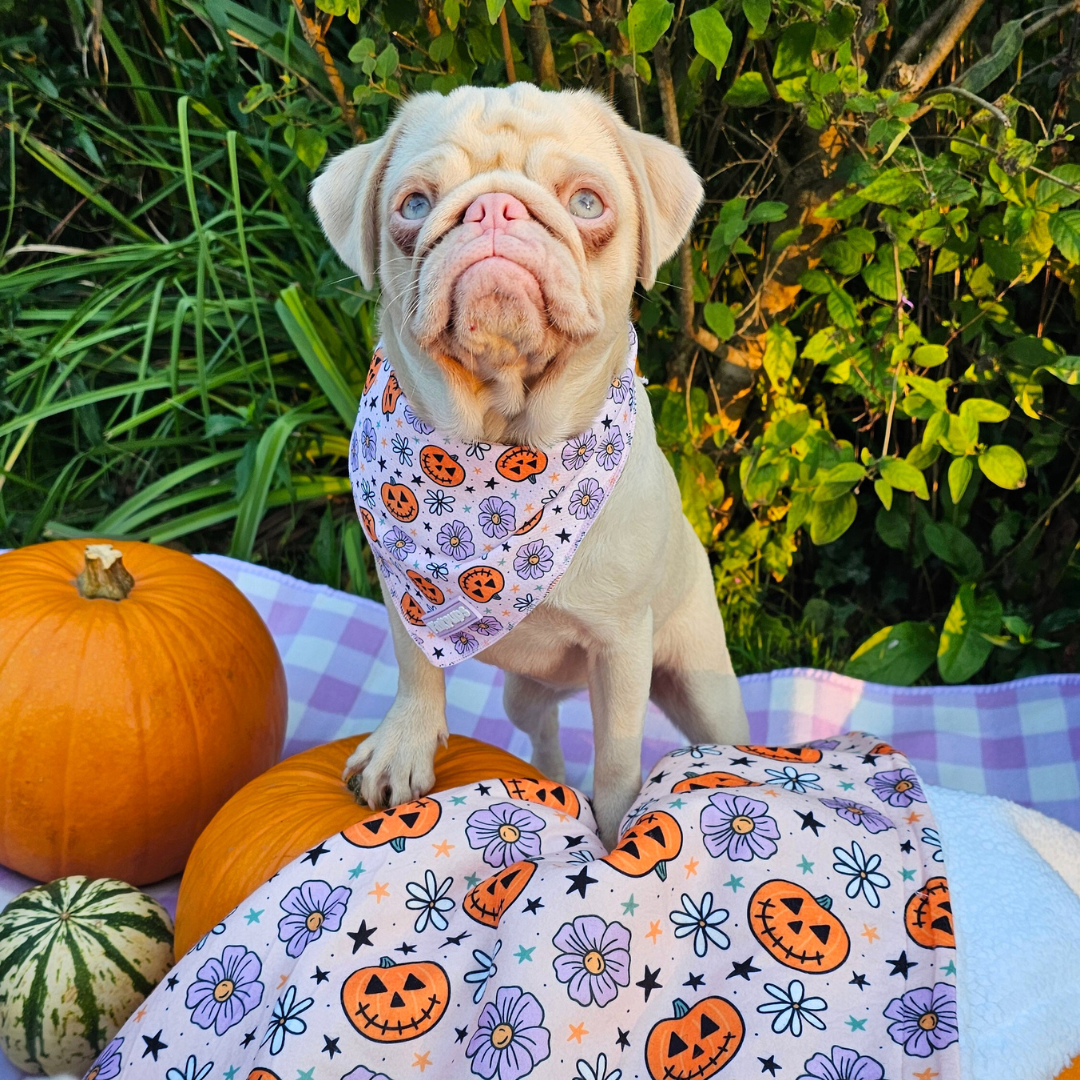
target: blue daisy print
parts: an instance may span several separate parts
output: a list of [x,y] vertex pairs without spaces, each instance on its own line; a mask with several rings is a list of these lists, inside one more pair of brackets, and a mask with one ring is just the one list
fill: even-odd
[[604,499],[605,494],[600,484],[595,478],[587,477],[579,483],[571,495],[568,504],[569,513],[579,520],[593,519],[599,510]]
[[447,564],[443,563],[429,562],[426,566],[427,570],[435,580],[447,580],[449,573]]
[[615,424],[602,436],[597,454],[597,460],[603,469],[610,472],[621,462],[625,448],[625,442],[619,427]]
[[793,766],[789,765],[780,770],[766,769],[766,774],[770,777],[772,782],[791,792],[802,794],[809,790],[822,790],[822,786],[815,782],[820,779],[820,775],[808,772],[802,774]]
[[273,1008],[272,1019],[260,1044],[260,1048],[270,1042],[270,1055],[276,1055],[281,1052],[287,1035],[297,1035],[307,1031],[307,1023],[299,1017],[313,1005],[314,999],[310,997],[296,1003],[296,986],[290,986],[286,994],[277,1000]]
[[393,557],[399,561],[403,561],[417,549],[413,539],[399,527],[395,526],[382,537],[383,543]]
[[406,902],[406,908],[420,911],[413,928],[417,934],[421,933],[430,925],[441,931],[446,929],[448,925],[445,913],[453,909],[455,902],[447,895],[453,883],[453,877],[447,877],[440,885],[431,869],[425,871],[423,884],[416,882],[408,882],[405,887],[410,897]]
[[466,837],[472,849],[484,848],[483,860],[498,869],[525,859],[535,858],[541,854],[540,831],[545,828],[545,820],[519,803],[499,803],[473,812],[467,819]]
[[594,1065],[590,1065],[585,1059],[579,1059],[576,1063],[577,1072],[573,1080],[621,1080],[623,1074],[621,1069],[616,1068],[609,1072],[606,1054],[600,1052]]
[[366,417],[362,425],[361,438],[361,450],[364,460],[369,462],[375,459],[377,448],[375,431],[370,419]]
[[581,469],[589,460],[595,451],[597,443],[596,436],[591,432],[586,432],[569,440],[564,446],[561,453],[561,458],[564,468],[575,471]]
[[197,1026],[207,1029],[212,1026],[219,1037],[241,1021],[245,1015],[261,1003],[264,987],[259,978],[261,974],[261,962],[256,954],[242,946],[234,945],[225,947],[220,958],[209,959],[198,969],[195,981],[187,988],[185,1006],[192,1011],[191,1020]]
[[398,434],[393,437],[391,447],[392,451],[397,457],[401,465],[409,466],[412,464],[413,454],[413,449],[407,436]]
[[310,942],[320,939],[324,930],[331,932],[339,930],[352,890],[342,885],[332,889],[328,882],[320,880],[310,880],[297,887],[293,887],[280,902],[280,907],[287,913],[278,923],[278,939],[287,942],[286,953],[291,957],[299,957]]
[[370,508],[374,508],[376,499],[373,485],[366,479],[361,481],[361,500]]
[[[166,1080],[204,1080],[213,1068],[213,1061],[206,1062],[200,1069],[195,1055],[190,1055],[183,1069],[172,1067],[166,1071]],[[100,1077],[100,1072],[96,1075]]]
[[937,830],[930,827],[924,827],[922,830],[922,841],[933,850],[932,860],[941,864],[944,860],[940,836]]
[[489,537],[502,539],[516,530],[516,520],[515,509],[512,503],[495,496],[491,496],[479,502],[479,523],[484,534]]
[[880,855],[873,854],[868,857],[857,841],[852,843],[852,848],[850,852],[841,847],[835,847],[832,852],[837,860],[832,866],[835,871],[851,878],[845,889],[846,895],[853,899],[862,894],[872,908],[877,908],[881,904],[876,890],[889,887],[891,881],[877,869],[883,861]]
[[481,461],[485,460],[486,453],[490,451],[491,445],[487,443],[478,441],[470,444],[466,451],[466,457],[473,457],[477,460]]
[[716,746],[709,744],[701,744],[677,749],[671,752],[670,756],[675,757],[684,756],[688,756],[697,761],[702,761],[707,754],[718,755],[723,752]]
[[674,934],[676,938],[682,938],[693,934],[694,953],[699,957],[705,956],[710,943],[723,950],[730,947],[730,938],[718,928],[729,918],[729,911],[715,906],[712,891],[706,892],[699,903],[695,903],[688,894],[683,893],[681,897],[682,911],[671,912],[669,917],[676,927]]
[[521,546],[518,550],[514,562],[514,568],[520,578],[527,579],[540,579],[553,568],[553,554],[551,548],[542,541],[538,540]]
[[496,975],[498,970],[495,959],[499,952],[502,944],[501,940],[497,940],[490,955],[480,950],[473,950],[473,957],[478,967],[468,972],[463,976],[466,982],[477,984],[477,987],[473,994],[473,1003],[477,1005],[483,996],[488,981]]
[[764,1014],[775,1014],[771,1025],[774,1033],[780,1034],[788,1030],[795,1037],[800,1037],[803,1032],[804,1022],[820,1030],[824,1030],[827,1024],[815,1014],[827,1010],[827,1002],[819,997],[806,997],[804,984],[799,980],[792,980],[786,990],[774,984],[769,983],[765,984],[765,990],[774,1000],[757,1007],[757,1012]]
[[456,560],[461,561],[472,557],[475,552],[472,530],[465,524],[457,519],[441,528],[437,535],[437,541],[443,554]]
[[706,850],[714,858],[725,856],[733,861],[750,861],[756,858],[767,859],[776,853],[780,832],[776,821],[768,813],[768,806],[765,802],[729,792],[720,792],[710,797],[709,803],[702,811],[700,822]]
[[425,504],[429,510],[437,516],[441,516],[444,512],[449,513],[453,511],[455,501],[455,497],[441,490],[437,489],[429,492],[425,497]]

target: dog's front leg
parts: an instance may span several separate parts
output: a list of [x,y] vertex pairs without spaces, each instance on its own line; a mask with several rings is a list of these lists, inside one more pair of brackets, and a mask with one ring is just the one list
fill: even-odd
[[601,840],[610,851],[617,839],[619,823],[637,796],[641,785],[641,746],[651,678],[653,651],[653,621],[651,608],[620,625],[611,641],[591,655],[588,678],[595,743],[594,788],[593,806]]
[[390,624],[399,671],[397,694],[393,704],[376,730],[360,744],[347,761],[343,775],[350,789],[372,808],[380,809],[416,799],[430,791],[434,785],[433,759],[438,745],[445,745],[448,735],[445,713],[445,684],[442,670],[430,663],[409,636],[394,613],[390,613]]

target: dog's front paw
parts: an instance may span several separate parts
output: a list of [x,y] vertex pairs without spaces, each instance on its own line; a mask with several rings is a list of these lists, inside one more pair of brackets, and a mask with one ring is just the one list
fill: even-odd
[[439,736],[426,737],[414,730],[403,729],[384,720],[380,727],[361,743],[346,762],[343,778],[356,799],[373,809],[380,810],[414,800],[428,793],[435,784],[433,761]]

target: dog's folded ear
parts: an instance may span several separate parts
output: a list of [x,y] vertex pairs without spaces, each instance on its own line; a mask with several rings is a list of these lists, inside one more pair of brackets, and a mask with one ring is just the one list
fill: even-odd
[[375,284],[379,240],[378,209],[379,187],[390,157],[391,137],[385,136],[354,147],[334,157],[311,185],[310,198],[326,236],[344,263],[358,275],[365,289],[371,289]]

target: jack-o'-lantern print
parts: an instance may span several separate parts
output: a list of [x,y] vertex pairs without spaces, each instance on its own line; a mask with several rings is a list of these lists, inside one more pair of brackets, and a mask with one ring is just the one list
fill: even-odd
[[576,818],[580,817],[580,803],[573,789],[563,784],[524,778],[502,780],[503,786],[511,798],[545,805]]
[[756,746],[751,745],[738,745],[734,748],[740,751],[773,760],[791,763],[813,764],[822,760],[822,750],[807,746],[785,747]]
[[879,742],[873,746],[869,752],[871,756],[881,756],[894,755],[900,752],[889,744],[884,742]]
[[831,900],[827,897],[815,897],[800,885],[779,878],[760,884],[748,901],[747,919],[752,933],[771,956],[784,966],[806,973],[821,974],[833,971],[844,963],[850,951],[850,938],[841,921],[830,912]]
[[375,814],[348,827],[341,834],[349,843],[362,848],[373,848],[388,844],[397,852],[403,851],[407,840],[415,839],[430,833],[440,819],[442,811],[438,801],[430,798],[422,798]]
[[270,1070],[263,1067],[256,1067],[249,1072],[247,1080],[280,1080],[277,1074]]
[[375,520],[370,511],[365,508],[359,508],[359,518],[366,534],[370,542],[374,544],[378,542]]
[[699,790],[753,786],[762,786],[761,782],[755,781],[725,771],[714,771],[698,775],[690,776],[674,785],[671,790],[675,794],[687,793]]
[[703,999],[691,1007],[679,998],[673,1002],[673,1018],[658,1021],[650,1031],[646,1041],[646,1064],[651,1080],[708,1080],[727,1066],[739,1051],[745,1035],[745,1025],[739,1010],[728,1000],[716,996]]
[[677,857],[682,847],[682,830],[675,818],[665,812],[648,812],[639,817],[621,836],[616,847],[601,860],[621,873],[631,877],[642,877],[654,871],[661,880],[667,880],[667,861]]
[[367,394],[371,389],[378,375],[382,360],[380,353],[376,351],[368,368],[363,389],[363,394]]
[[422,607],[416,599],[410,594],[406,592],[402,596],[400,603],[402,613],[408,622],[416,626],[421,626],[425,625],[425,613]]
[[390,958],[382,957],[380,965],[358,969],[347,978],[341,988],[342,1007],[351,1024],[364,1038],[381,1043],[394,1043],[410,1041],[431,1031],[444,1016],[450,1000],[450,985],[446,971],[435,961],[421,961],[397,964]]
[[381,403],[381,410],[387,418],[394,413],[399,399],[401,395],[401,389],[395,374],[391,374],[389,378],[383,393]]
[[383,483],[381,490],[382,501],[388,512],[398,521],[407,523],[413,521],[417,516],[419,509],[418,503],[415,495],[409,487],[403,484]]
[[458,584],[462,592],[468,597],[480,603],[484,603],[499,597],[505,581],[503,574],[497,568],[480,565],[467,570],[461,573],[458,578]]
[[496,929],[503,915],[521,895],[536,871],[536,864],[529,861],[519,861],[508,866],[480,882],[467,893],[461,907],[474,921]]
[[415,570],[410,569],[405,571],[407,577],[421,595],[434,605],[442,605],[445,601],[445,595],[442,589],[432,581]]
[[951,901],[946,877],[932,877],[907,900],[904,913],[905,927],[910,938],[919,945],[928,949],[941,948],[955,948],[955,932]]
[[506,479],[517,482],[526,480],[535,484],[537,475],[543,473],[547,467],[548,459],[544,452],[529,446],[520,445],[509,448],[501,454],[496,463],[497,472]]
[[437,445],[427,445],[420,450],[419,461],[422,470],[428,478],[438,485],[444,487],[457,487],[465,481],[466,471],[449,452]]
[[518,536],[524,535],[532,531],[540,522],[544,514],[544,508],[542,508],[526,520],[523,525],[516,530],[513,535]]

